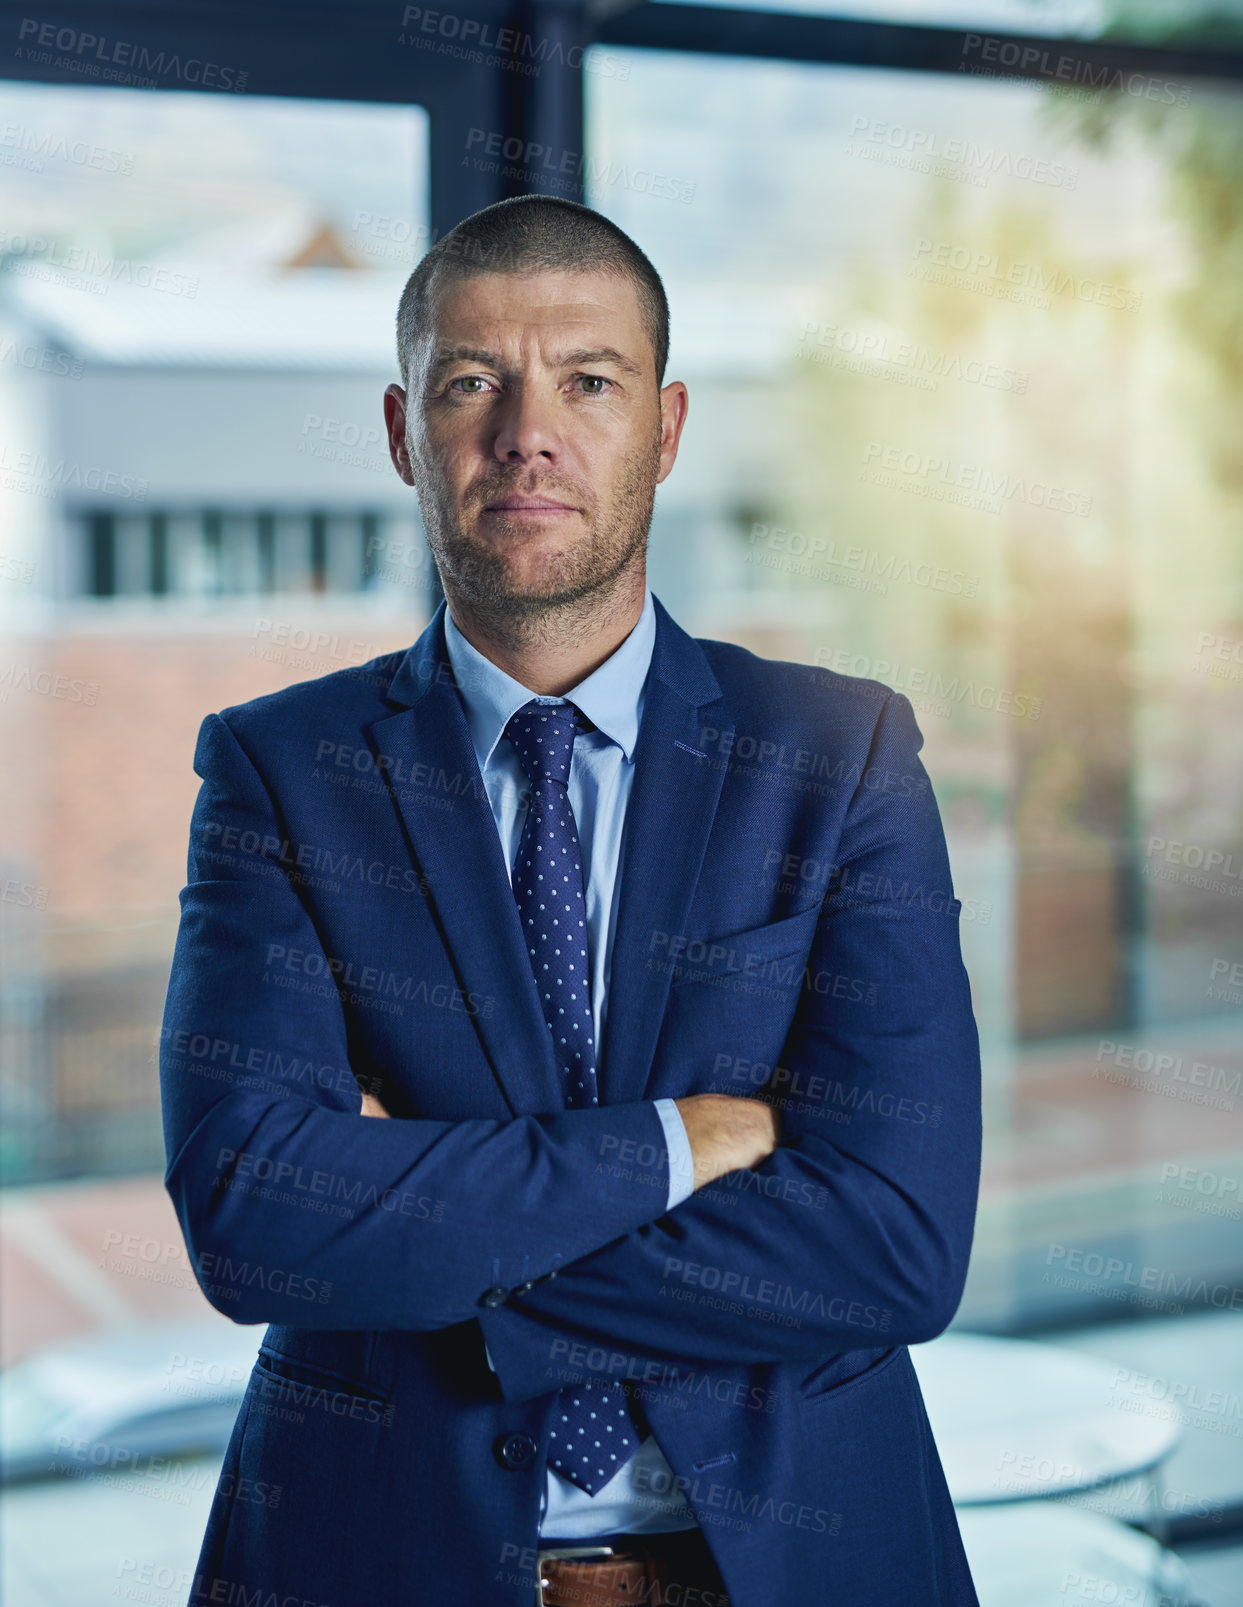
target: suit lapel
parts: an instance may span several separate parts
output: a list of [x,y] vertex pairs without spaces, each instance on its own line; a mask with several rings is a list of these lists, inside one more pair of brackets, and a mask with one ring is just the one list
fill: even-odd
[[[617,915],[610,966],[600,1071],[603,1103],[623,1103],[644,1099],[671,982],[665,962],[668,936],[682,932],[700,871],[723,780],[733,727],[718,714],[705,721],[702,710],[722,698],[719,686],[698,643],[677,625],[657,600],[657,631],[642,721],[635,751],[635,774],[624,827]],[[715,734],[710,749],[703,746],[704,725],[710,723]]]
[[[499,839],[444,645],[443,602],[422,635],[403,658],[386,695],[400,710],[371,724],[367,735],[391,792],[464,992],[492,1005],[472,1016],[496,1078],[515,1114],[562,1110],[563,1098]],[[721,699],[721,690],[702,650],[654,598],[658,626],[635,756],[635,775],[626,815],[600,1069],[602,1103],[634,1102],[644,1097],[670,985],[665,956],[668,936],[683,932],[719,798],[733,727],[719,712],[706,721],[702,711]],[[709,749],[702,744],[705,723],[716,733]]]
[[473,1019],[496,1078],[515,1114],[547,1113],[564,1108],[550,1038],[542,1014],[496,827],[444,646],[442,603],[427,628],[402,661],[386,696],[408,706],[371,724],[367,734],[404,826],[416,862],[427,881],[430,900],[464,992],[479,1002]]

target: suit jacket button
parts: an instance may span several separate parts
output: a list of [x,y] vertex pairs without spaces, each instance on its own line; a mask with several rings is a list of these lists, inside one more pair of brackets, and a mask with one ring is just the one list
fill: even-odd
[[533,1466],[537,1453],[537,1443],[528,1433],[514,1432],[501,1437],[496,1441],[495,1450],[498,1459],[502,1466],[510,1470],[524,1470]]
[[488,1291],[482,1296],[481,1304],[490,1308],[498,1307],[506,1302],[510,1291],[503,1288],[497,1287]]

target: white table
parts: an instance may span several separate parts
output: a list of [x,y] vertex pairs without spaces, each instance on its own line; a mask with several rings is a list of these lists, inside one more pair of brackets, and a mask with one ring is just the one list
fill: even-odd
[[1125,1409],[1134,1394],[1115,1384],[1118,1369],[1109,1361],[1049,1344],[953,1332],[910,1349],[953,1501],[967,1507],[1052,1497],[1095,1489],[1134,1475],[1151,1479],[1155,1495],[1158,1469],[1179,1443],[1181,1421]]
[[1056,1503],[1040,1502],[1019,1505],[977,1506],[961,1510],[957,1516],[981,1607],[1101,1607],[1101,1603],[1139,1607],[1191,1607],[1197,1598],[1184,1563],[1155,1540],[1113,1520]]

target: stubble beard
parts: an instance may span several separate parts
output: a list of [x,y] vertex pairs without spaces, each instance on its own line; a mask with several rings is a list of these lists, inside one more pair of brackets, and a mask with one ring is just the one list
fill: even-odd
[[452,494],[443,475],[429,468],[406,443],[426,533],[448,600],[466,610],[487,632],[515,647],[586,640],[624,606],[639,583],[653,510],[660,456],[659,429],[647,446],[625,461],[611,511],[602,517],[594,496],[584,500],[582,488],[565,486],[546,478],[531,486],[525,473],[472,486],[467,503],[473,511],[506,494],[547,495],[583,508],[584,533],[543,568],[540,581],[525,590],[510,579],[505,553],[467,534],[453,506]]

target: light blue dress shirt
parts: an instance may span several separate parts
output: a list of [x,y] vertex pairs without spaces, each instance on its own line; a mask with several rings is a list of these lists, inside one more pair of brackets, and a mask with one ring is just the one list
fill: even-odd
[[[616,921],[624,822],[634,774],[634,757],[655,635],[655,613],[650,590],[633,631],[601,666],[565,694],[593,723],[597,730],[576,736],[567,789],[582,848],[594,1027],[600,1073],[610,963]],[[537,696],[477,651],[461,634],[446,607],[445,644],[510,875],[525,818],[528,781],[514,748],[502,735],[511,716]],[[586,1539],[603,1534],[663,1532],[694,1527],[695,1515],[674,1487],[672,1471],[654,1439],[649,1436],[629,1463],[593,1497],[549,1468],[540,1534],[561,1539]],[[684,1126],[673,1099],[654,1101],[664,1129],[670,1167],[669,1210],[693,1193],[693,1157]]]

